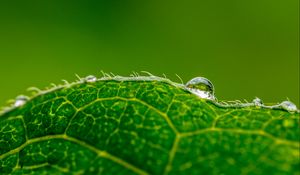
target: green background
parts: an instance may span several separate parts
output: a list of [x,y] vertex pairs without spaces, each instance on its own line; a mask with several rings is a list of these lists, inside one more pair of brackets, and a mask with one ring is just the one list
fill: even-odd
[[180,75],[185,82],[196,76],[203,76],[208,78],[214,83],[218,99],[228,100],[245,99],[250,101],[256,96],[261,98],[265,102],[279,102],[288,98],[299,106],[299,72],[298,43],[298,0],[254,0],[240,1],[236,0],[218,1],[167,1],[121,0],[93,1],[55,0],[47,1],[33,0],[25,1],[1,0],[0,5],[0,76],[1,82],[0,91],[0,107],[9,99],[26,92],[27,88],[33,86],[43,88],[52,83],[60,83],[62,78],[71,81],[75,80],[75,73],[84,76],[91,74],[101,76],[100,70],[120,75],[127,76],[133,71],[145,70],[157,75],[165,74],[173,80],[179,81],[174,74]]

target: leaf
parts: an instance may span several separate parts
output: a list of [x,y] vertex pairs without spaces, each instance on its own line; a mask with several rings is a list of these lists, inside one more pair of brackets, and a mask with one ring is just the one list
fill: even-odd
[[224,107],[213,101],[202,99],[186,90],[180,85],[162,78],[144,77],[137,78],[108,78],[90,82],[82,81],[52,89],[35,96],[22,106],[14,108],[0,116],[0,174],[148,174],[291,174],[300,175],[299,144],[299,112],[292,113],[284,110],[251,106],[245,107]]

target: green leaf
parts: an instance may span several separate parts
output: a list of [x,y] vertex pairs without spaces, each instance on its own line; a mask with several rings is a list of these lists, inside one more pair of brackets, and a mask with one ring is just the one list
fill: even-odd
[[299,144],[299,112],[290,112],[279,109],[271,109],[260,106],[225,106],[213,101],[202,99],[186,90],[183,86],[162,78],[152,77],[139,77],[137,78],[106,78],[96,81],[83,81],[58,87],[39,94],[33,97],[24,104],[3,113],[0,117],[0,174],[188,174],[279,174],[300,175]]

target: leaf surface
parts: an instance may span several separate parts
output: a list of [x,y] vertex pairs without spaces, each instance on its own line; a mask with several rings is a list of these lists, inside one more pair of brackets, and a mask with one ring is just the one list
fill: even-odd
[[299,144],[299,112],[292,113],[282,110],[250,106],[246,107],[222,107],[214,102],[202,99],[186,90],[181,86],[161,78],[149,79],[141,79],[115,79],[99,80],[95,82],[81,82],[53,89],[31,98],[26,104],[6,112],[0,116],[0,174],[279,174],[300,175]]

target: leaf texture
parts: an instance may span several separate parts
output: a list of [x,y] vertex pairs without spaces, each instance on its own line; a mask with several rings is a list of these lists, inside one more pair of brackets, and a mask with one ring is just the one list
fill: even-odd
[[124,78],[119,80],[111,79],[92,82],[81,82],[53,89],[35,96],[22,106],[6,112],[0,116],[0,174],[190,174],[231,174],[287,174],[300,175],[299,144],[299,112],[291,113],[283,110],[258,107],[223,107],[214,102],[202,99],[191,93],[180,86],[164,79],[140,79]]

